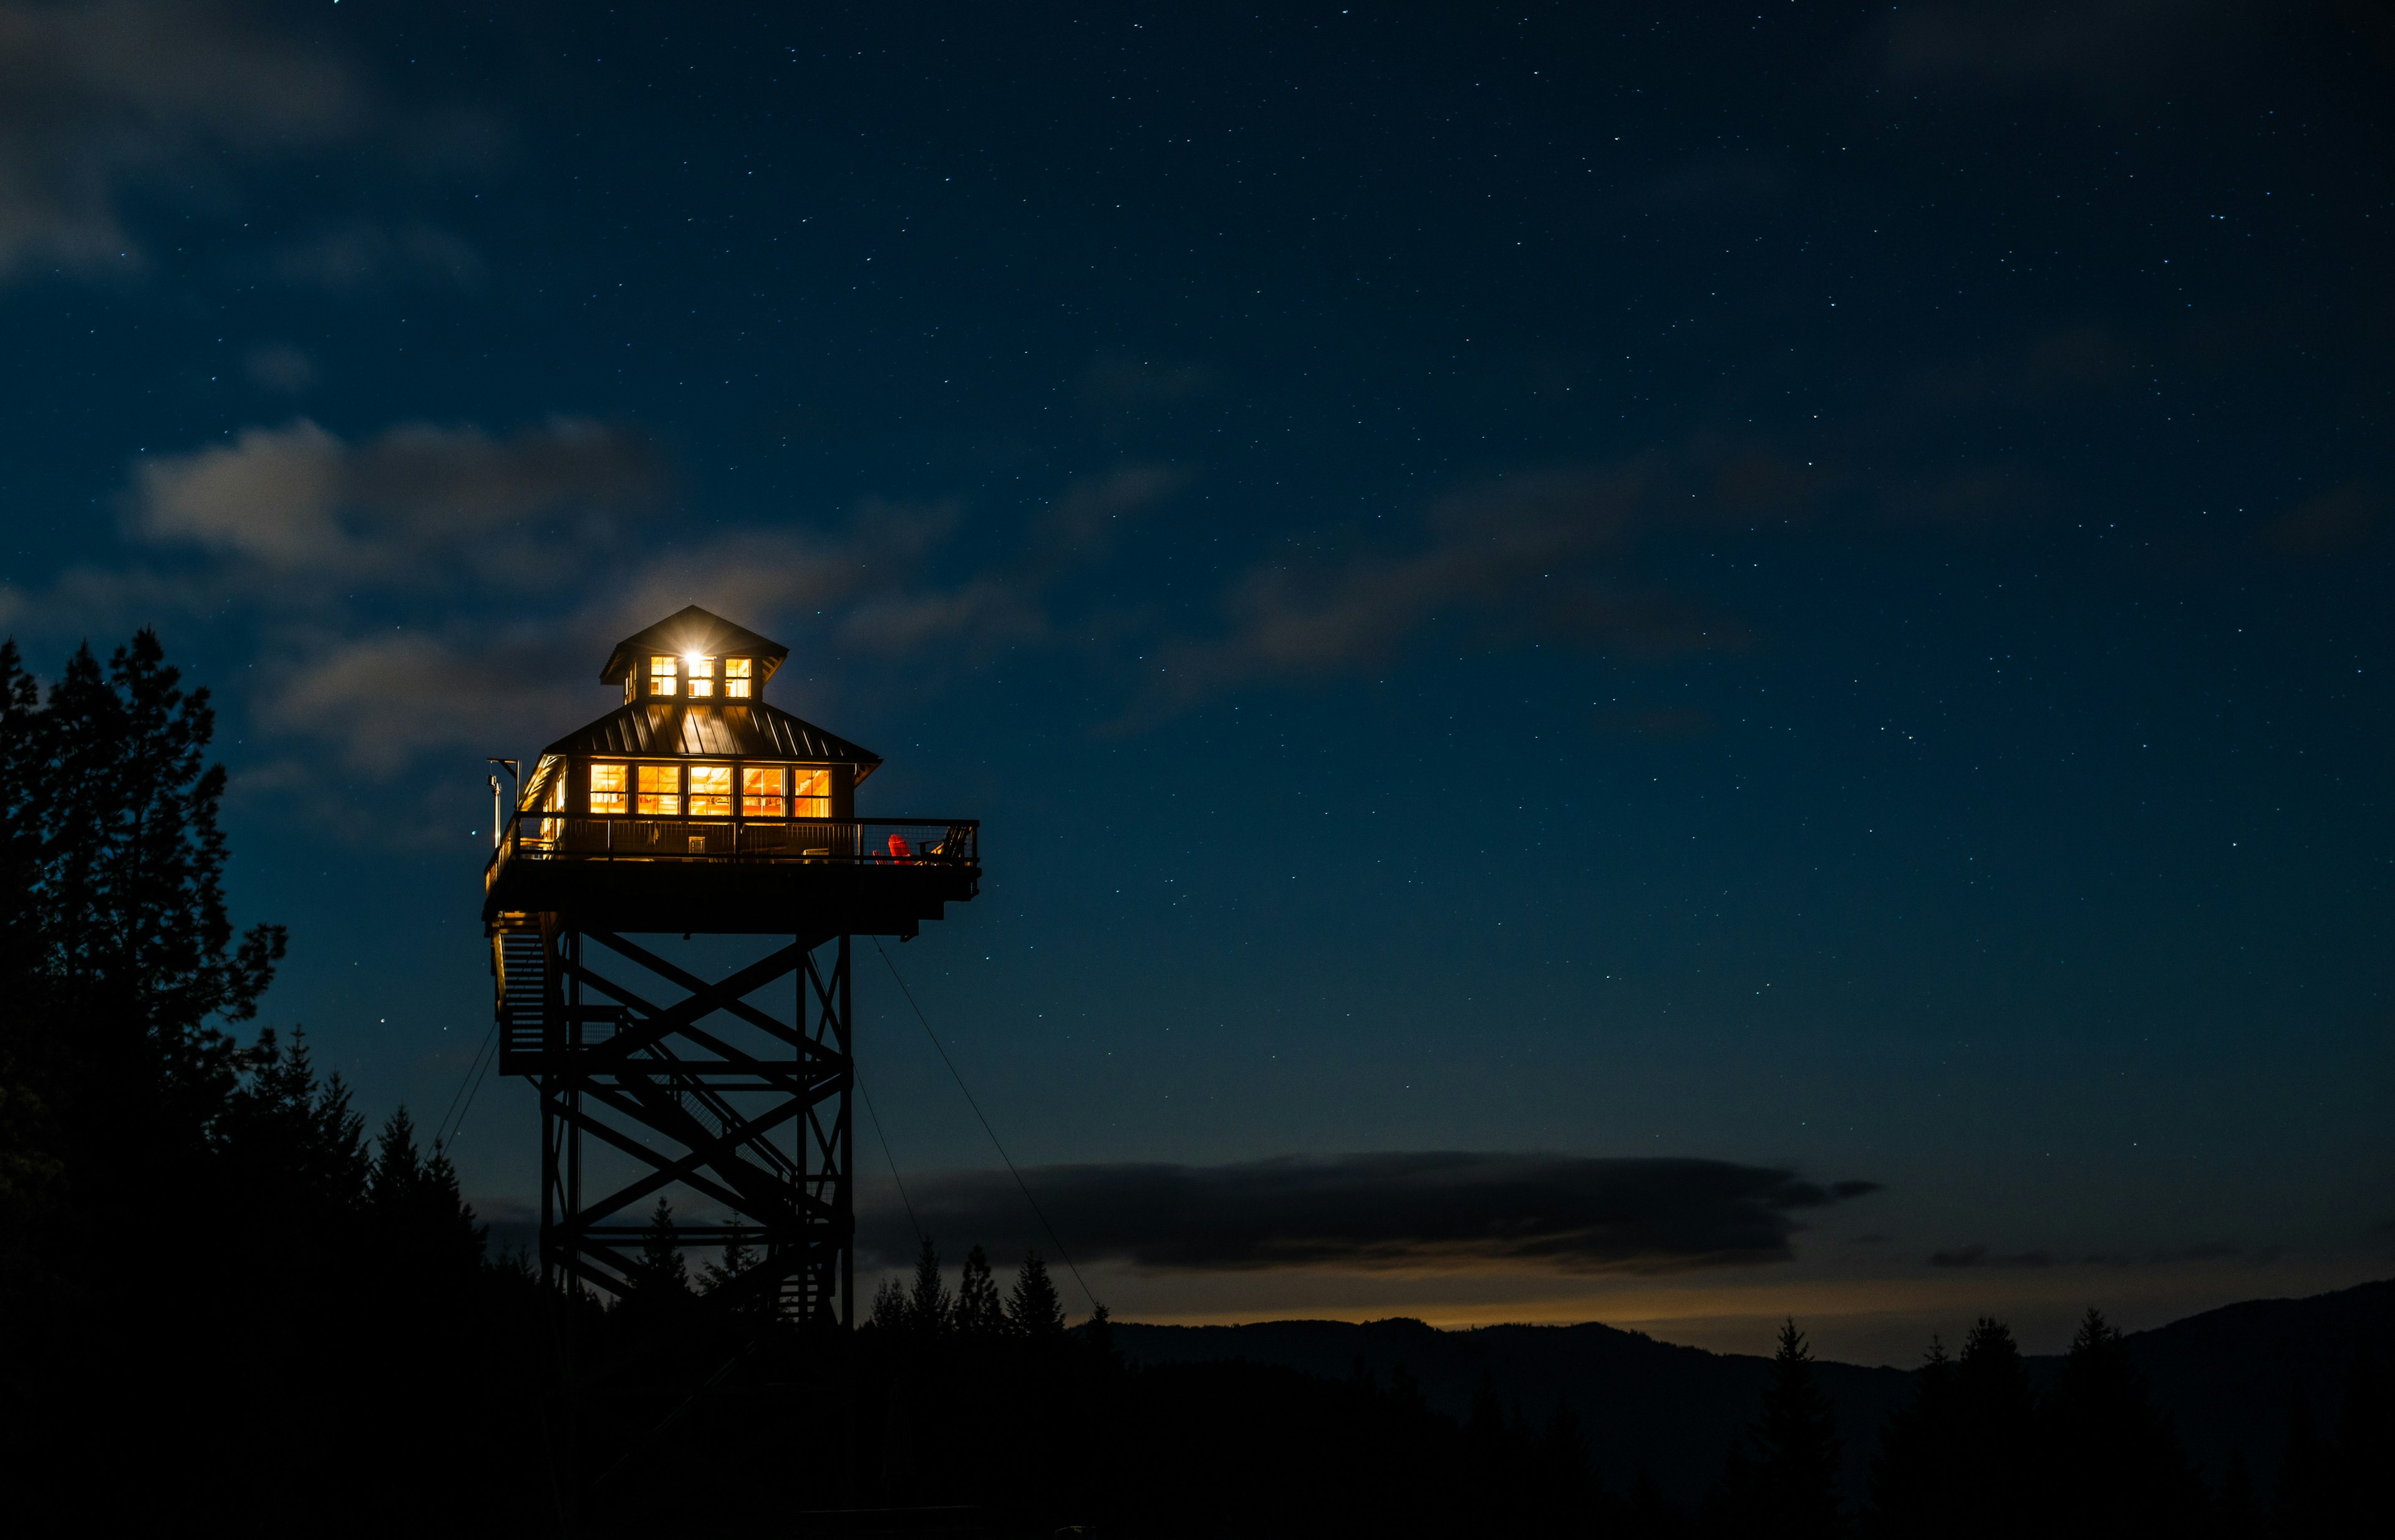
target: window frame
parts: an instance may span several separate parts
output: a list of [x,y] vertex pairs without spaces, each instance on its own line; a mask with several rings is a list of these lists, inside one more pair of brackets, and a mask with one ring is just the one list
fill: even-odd
[[[792,817],[827,819],[832,816],[833,802],[833,766],[827,763],[809,765],[793,765],[788,786]],[[802,789],[810,785],[821,787],[819,791],[808,792]],[[815,811],[801,811],[801,806],[812,805]]]
[[[592,816],[620,816],[629,814],[632,779],[630,761],[613,759],[592,759],[586,774],[583,801],[585,815]],[[607,769],[622,773],[611,790],[602,790],[597,783],[597,771]],[[601,807],[598,801],[602,796],[612,797],[617,805],[612,807]]]
[[[738,801],[734,762],[729,760],[686,762],[682,764],[683,815],[686,818],[730,819],[737,816]],[[702,811],[698,804],[702,794],[697,789],[700,771],[721,771],[723,777],[723,793],[719,797],[712,793],[704,793],[709,802],[721,802],[721,811]]]
[[[632,816],[642,817],[680,820],[684,817],[687,802],[683,766],[680,762],[634,762],[631,780]],[[651,791],[643,789],[644,773],[658,770],[670,772],[672,790],[668,791]],[[671,801],[671,807],[657,808],[642,806],[644,800]]]
[[650,655],[648,660],[648,680],[647,694],[652,698],[666,698],[679,696],[681,663],[680,657],[668,655]]
[[754,699],[755,672],[754,660],[748,657],[726,657],[720,660],[723,699]]
[[[742,818],[780,822],[789,818],[789,801],[790,765],[778,762],[770,762],[761,764],[744,763],[740,767],[739,803]],[[769,791],[752,791],[749,777],[769,775],[774,777],[773,790]],[[771,803],[773,810],[759,810],[754,803]]]

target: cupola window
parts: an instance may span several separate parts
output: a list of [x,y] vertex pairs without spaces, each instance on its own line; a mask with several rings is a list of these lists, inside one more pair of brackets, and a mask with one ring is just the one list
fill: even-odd
[[753,660],[746,657],[732,657],[723,659],[723,693],[726,698],[743,699],[751,698],[753,684]]
[[595,763],[590,766],[589,812],[594,815],[621,814],[627,811],[626,796],[628,766],[622,763]]
[[668,656],[651,657],[649,667],[650,682],[650,694],[654,697],[672,697],[678,693],[679,659]]
[[714,659],[694,655],[685,658],[688,668],[689,694],[693,698],[710,697],[715,694]]

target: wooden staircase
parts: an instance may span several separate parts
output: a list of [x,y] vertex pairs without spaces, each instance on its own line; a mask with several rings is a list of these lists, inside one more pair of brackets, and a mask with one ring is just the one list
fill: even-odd
[[541,933],[536,929],[496,931],[492,939],[496,1018],[499,1032],[500,1068],[502,1074],[524,1073],[535,1067],[543,1047],[549,991],[547,949]]

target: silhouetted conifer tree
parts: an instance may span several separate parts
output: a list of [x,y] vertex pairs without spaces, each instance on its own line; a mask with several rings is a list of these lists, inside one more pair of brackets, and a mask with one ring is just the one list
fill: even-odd
[[1462,1428],[1467,1440],[1492,1460],[1502,1446],[1505,1429],[1504,1407],[1497,1389],[1493,1373],[1484,1370]]
[[731,1282],[755,1264],[757,1255],[744,1242],[734,1241],[724,1247],[720,1256],[706,1263],[703,1268],[705,1278],[704,1292],[711,1294]]
[[982,1339],[1002,1334],[1008,1326],[1000,1298],[985,1249],[977,1244],[971,1249],[962,1268],[953,1312],[954,1324],[960,1334]]
[[2201,1524],[2204,1505],[2201,1489],[2167,1421],[2149,1401],[2145,1383],[2120,1334],[2092,1308],[2080,1326],[2046,1405],[2053,1452],[2052,1506],[2058,1533],[2114,1537],[2185,1535]]
[[937,1338],[952,1326],[953,1304],[943,1277],[939,1254],[929,1236],[920,1240],[914,1282],[907,1298],[906,1327],[922,1339]]
[[21,1283],[31,1259],[25,1244],[35,1235],[36,1217],[64,1167],[57,1148],[55,1046],[41,1030],[46,1019],[42,967],[46,947],[32,895],[42,864],[33,722],[38,693],[12,638],[0,642],[0,1290],[13,1278]]
[[1783,1324],[1759,1415],[1730,1452],[1713,1506],[1713,1526],[1726,1535],[1820,1540],[1844,1533],[1845,1525],[1836,1489],[1842,1445],[1830,1404],[1813,1378],[1810,1350],[1792,1320]]
[[1602,1500],[1604,1494],[1592,1470],[1590,1442],[1567,1394],[1559,1390],[1554,1412],[1538,1441],[1535,1461],[1536,1480],[1545,1497],[1543,1520],[1550,1533],[1571,1528],[1574,1516],[1584,1516],[1592,1505]]
[[321,1249],[355,1243],[354,1228],[364,1210],[374,1171],[363,1132],[363,1118],[351,1108],[351,1094],[337,1074],[320,1084],[315,1075],[304,1032],[295,1032],[287,1047],[270,1028],[238,1058],[244,1075],[215,1122],[213,1136],[224,1166],[222,1180],[232,1212],[258,1213],[282,1245]]
[[906,1292],[895,1279],[885,1278],[877,1289],[869,1317],[869,1323],[883,1333],[893,1334],[903,1330],[906,1324],[907,1306]]
[[678,1245],[669,1200],[661,1193],[642,1235],[642,1247],[631,1280],[633,1302],[678,1301],[689,1294],[690,1281],[685,1259]]
[[1050,1338],[1061,1335],[1065,1325],[1065,1314],[1061,1299],[1038,1252],[1027,1251],[1018,1271],[1018,1276],[1006,1305],[1009,1322],[1017,1333],[1035,1338]]
[[1621,1525],[1622,1533],[1632,1540],[1681,1540],[1694,1533],[1695,1528],[1688,1516],[1668,1498],[1646,1465],[1636,1467],[1624,1507]]
[[1922,1366],[1915,1374],[1912,1402],[1888,1416],[1872,1464],[1869,1503],[1861,1524],[1865,1535],[1898,1540],[1950,1533],[1963,1456],[1960,1410],[1955,1367],[1935,1336]]
[[389,1257],[404,1260],[404,1270],[417,1286],[438,1277],[457,1281],[483,1261],[487,1231],[475,1223],[472,1211],[462,1200],[453,1164],[437,1147],[428,1159],[417,1147],[412,1120],[404,1105],[393,1112],[380,1134],[367,1188],[368,1208]]
[[[184,693],[153,632],[141,631],[102,668],[86,645],[71,657],[40,710],[13,645],[0,658],[0,793],[7,818],[7,961],[30,985],[7,1012],[0,1057],[9,1077],[0,1109],[0,1182],[69,1184],[56,1216],[65,1219],[139,1212],[151,1215],[149,1243],[188,1248],[200,1242],[159,1234],[162,1225],[205,1228],[215,1205],[205,1193],[212,1126],[236,1084],[235,1051],[221,1024],[249,1019],[284,949],[280,927],[256,926],[236,943],[222,895],[225,845],[218,822],[225,773],[205,758],[215,723],[205,689]],[[85,1233],[51,1233],[42,1244],[89,1285],[112,1281],[116,1229],[104,1224]]]
[[1948,1361],[1936,1344],[1917,1377],[1912,1404],[1890,1418],[1873,1464],[1864,1532],[1872,1536],[2008,1536],[2035,1526],[2045,1470],[2037,1448],[2036,1400],[2017,1346],[2005,1323],[1983,1317],[1968,1334],[1959,1361]]

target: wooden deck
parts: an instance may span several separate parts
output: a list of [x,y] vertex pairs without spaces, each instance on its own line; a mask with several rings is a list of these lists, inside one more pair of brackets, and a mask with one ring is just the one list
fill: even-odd
[[660,931],[829,936],[838,934],[914,936],[923,922],[942,919],[946,904],[972,900],[979,887],[978,825],[974,820],[873,819],[715,820],[541,815],[530,810],[517,814],[486,868],[483,918],[489,928],[516,928],[510,918],[546,913],[571,915],[577,925],[624,932]]

